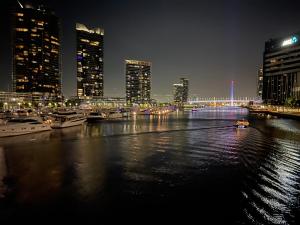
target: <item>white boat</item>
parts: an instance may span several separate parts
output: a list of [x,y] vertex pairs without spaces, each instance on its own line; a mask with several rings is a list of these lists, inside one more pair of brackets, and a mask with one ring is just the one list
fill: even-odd
[[111,111],[107,113],[107,119],[116,119],[124,117],[123,116],[123,114],[121,112],[117,111]]
[[0,137],[18,136],[19,135],[29,134],[38,132],[47,131],[51,130],[51,129],[50,125],[43,122],[40,118],[36,117],[22,117],[18,118],[19,117],[10,119],[4,124],[0,126]]
[[103,120],[107,118],[106,114],[105,114],[101,112],[90,112],[90,113],[87,117],[87,122],[95,122]]
[[54,128],[61,128],[70,127],[74,126],[81,125],[86,121],[86,117],[82,114],[78,113],[74,111],[68,111],[64,112],[59,112],[55,114],[51,115],[52,119],[51,127]]

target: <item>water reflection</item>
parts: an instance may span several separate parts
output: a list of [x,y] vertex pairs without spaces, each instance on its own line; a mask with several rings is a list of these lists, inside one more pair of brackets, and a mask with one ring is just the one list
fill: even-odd
[[[265,144],[264,149],[268,149],[269,154],[266,154],[261,163],[257,164],[256,169],[252,168],[254,173],[249,178],[246,184],[250,184],[251,188],[247,187],[243,193],[246,200],[244,211],[248,219],[254,223],[263,224],[291,224],[295,223],[295,215],[293,212],[299,210],[299,186],[300,176],[298,172],[300,168],[300,144],[299,139],[289,140],[291,137],[287,139],[276,138],[283,135],[282,130],[290,131],[286,129],[288,123],[293,123],[293,129],[298,125],[296,121],[291,121],[279,120],[277,121],[266,121],[266,129],[272,132],[274,137],[266,142],[266,139],[263,140]],[[284,133],[285,138],[289,133]]]
[[5,153],[3,148],[0,148],[0,199],[4,198],[7,190],[6,188],[6,184],[5,186],[4,181],[7,175],[7,168],[6,164]]

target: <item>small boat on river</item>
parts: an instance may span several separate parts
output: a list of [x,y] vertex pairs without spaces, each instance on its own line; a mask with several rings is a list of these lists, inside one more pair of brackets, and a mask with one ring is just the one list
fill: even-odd
[[240,120],[236,121],[236,122],[234,126],[237,128],[245,128],[249,127],[250,124],[249,123],[247,120],[243,119],[244,120]]

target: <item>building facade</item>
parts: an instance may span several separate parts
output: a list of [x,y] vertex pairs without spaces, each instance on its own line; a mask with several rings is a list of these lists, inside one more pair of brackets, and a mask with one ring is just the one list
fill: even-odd
[[77,96],[80,97],[90,96],[94,96],[103,97],[103,91],[103,55],[104,50],[103,48],[104,34],[104,30],[100,28],[96,28],[88,29],[84,24],[76,23],[77,45]]
[[176,84],[173,84],[173,90],[174,102],[178,104],[180,103],[181,104],[186,103],[188,102],[189,92],[189,80],[185,78],[180,78],[180,83]]
[[132,60],[125,60],[126,85],[126,102],[128,105],[137,104],[151,104],[151,62]]
[[55,100],[61,98],[61,81],[60,48],[60,26],[58,17],[51,11],[42,6],[22,5],[20,3],[19,7],[14,10],[13,15],[12,46],[13,55],[12,60],[12,91],[26,93],[31,93],[36,92],[43,93],[47,98]]
[[188,102],[189,92],[189,80],[186,78],[180,78],[180,81],[183,85],[183,95],[182,99],[184,103]]
[[30,106],[37,106],[39,105],[44,106],[48,104],[48,102],[46,102],[44,98],[43,93],[39,92],[33,93],[29,93],[22,92],[24,93],[14,92],[0,92],[0,105],[2,105],[2,109],[7,110],[12,109],[16,109],[21,107]]
[[300,32],[295,34],[284,38],[271,39],[265,43],[265,49],[263,59],[263,88],[262,97],[265,103],[272,104],[280,105],[285,103],[287,99],[292,98],[299,100],[300,98]]
[[183,103],[183,84],[181,83],[177,84],[173,84],[173,90],[174,102],[177,104],[179,104]]
[[257,78],[257,95],[258,99],[262,99],[263,85],[263,70],[261,67],[258,71]]

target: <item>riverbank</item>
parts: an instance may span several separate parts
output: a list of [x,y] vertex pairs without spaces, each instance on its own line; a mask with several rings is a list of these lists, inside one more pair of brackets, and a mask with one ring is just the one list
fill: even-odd
[[263,113],[264,114],[268,114],[272,116],[276,116],[280,118],[287,118],[291,119],[300,120],[300,112],[287,112],[275,111],[268,109],[254,109],[250,107],[248,107],[250,113],[255,114],[259,114]]

